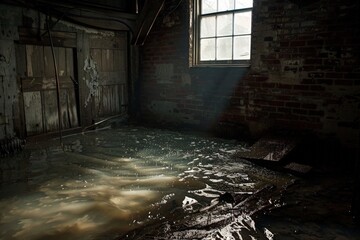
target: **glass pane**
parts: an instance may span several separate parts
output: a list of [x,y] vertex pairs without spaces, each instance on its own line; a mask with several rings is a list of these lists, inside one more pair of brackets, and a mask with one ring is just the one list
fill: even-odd
[[233,10],[234,8],[234,0],[219,0],[218,11],[222,11]]
[[214,38],[212,39],[204,39],[200,40],[200,61],[213,60],[215,60],[215,40]]
[[249,8],[253,7],[253,0],[235,0],[235,9],[238,9]]
[[250,55],[251,37],[249,36],[237,36],[239,37],[234,37],[234,60],[248,60],[250,59]]
[[210,16],[212,17],[205,17],[201,18],[200,35],[201,38],[210,37],[214,37],[215,35],[215,16]]
[[218,38],[217,41],[217,60],[231,60],[232,58],[232,37],[227,37],[225,38]]
[[243,34],[250,34],[251,32],[252,13],[251,11],[247,11],[249,12],[237,13],[235,15],[235,19],[234,17],[235,24],[234,35]]
[[202,0],[201,3],[201,14],[203,14],[212,13],[217,11],[217,0]]
[[233,19],[233,15],[231,14],[227,14],[223,15],[219,15],[217,18],[217,36],[227,36],[232,35],[232,28],[233,24],[232,23]]

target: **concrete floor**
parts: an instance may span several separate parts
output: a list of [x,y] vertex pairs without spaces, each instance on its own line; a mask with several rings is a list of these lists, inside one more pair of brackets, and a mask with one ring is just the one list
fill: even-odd
[[[317,177],[299,177],[286,173],[277,172],[253,164],[245,160],[234,158],[234,153],[248,150],[248,143],[231,140],[227,140],[194,134],[140,127],[125,126],[120,128],[91,132],[64,137],[62,148],[57,139],[29,143],[21,154],[11,157],[1,159],[0,213],[0,239],[183,239],[350,239],[360,239],[359,229],[353,223],[349,211],[351,200],[351,177],[344,175],[317,175]],[[233,197],[231,203],[217,201],[226,193],[231,193]]]

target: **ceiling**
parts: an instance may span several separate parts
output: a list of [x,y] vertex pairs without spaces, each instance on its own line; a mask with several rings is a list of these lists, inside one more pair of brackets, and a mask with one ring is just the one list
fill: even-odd
[[62,20],[72,22],[84,26],[103,30],[120,31],[129,31],[131,34],[131,44],[140,45],[144,44],[145,40],[153,25],[156,19],[164,5],[165,0],[80,0],[76,1],[72,0],[59,0],[55,1],[43,0],[4,0],[5,3],[22,7],[31,8],[39,11],[47,15],[57,18],[57,21]]

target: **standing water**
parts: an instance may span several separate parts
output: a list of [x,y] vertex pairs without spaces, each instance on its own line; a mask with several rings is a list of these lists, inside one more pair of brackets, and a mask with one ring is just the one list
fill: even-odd
[[[57,140],[29,144],[23,152],[17,156],[1,159],[0,213],[0,239],[185,239],[275,239],[278,231],[285,235],[278,221],[272,226],[270,216],[259,218],[261,226],[257,226],[255,217],[266,210],[281,208],[286,205],[282,198],[283,192],[294,183],[295,177],[289,174],[277,173],[233,157],[236,151],[246,151],[246,143],[164,130],[136,127],[121,127],[123,128],[80,134],[63,138],[64,148],[59,147]],[[272,216],[276,220],[280,216]]]

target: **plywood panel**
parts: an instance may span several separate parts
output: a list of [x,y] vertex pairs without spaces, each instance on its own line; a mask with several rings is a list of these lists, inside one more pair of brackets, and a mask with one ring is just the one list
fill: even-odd
[[25,77],[27,74],[26,53],[26,49],[25,45],[16,44],[15,47],[16,45],[16,68],[18,76],[23,77]]
[[109,72],[108,75],[108,79],[107,77],[106,81],[102,81],[102,84],[105,85],[122,84],[126,82],[126,79],[123,72]]
[[115,84],[113,85],[103,85],[99,86],[98,95],[95,99],[95,105],[97,109],[96,111],[99,113],[99,117],[104,117],[106,116],[118,114],[126,110],[127,101],[127,91],[126,84]]
[[102,54],[102,68],[101,68],[103,72],[109,72],[113,71],[113,65],[114,61],[113,56],[113,50],[109,49],[103,49],[101,50]]
[[[24,91],[33,91],[48,90],[52,90],[56,89],[56,81],[54,77],[45,78],[37,77],[32,77],[30,78],[23,78],[21,79],[23,92]],[[60,89],[73,88],[73,83],[69,77],[59,77]]]
[[67,102],[67,108],[69,120],[70,128],[77,127],[79,123],[78,122],[78,117],[76,103],[75,92],[71,89],[70,88],[67,97],[68,97]]
[[97,64],[97,69],[100,77],[99,82],[99,87],[94,99],[95,112],[97,113],[97,117],[106,117],[104,116],[119,114],[123,109],[122,105],[127,103],[127,90],[126,86],[127,78],[127,55],[126,51],[127,47],[126,40],[126,35],[120,34],[115,37],[106,37],[95,35],[90,35],[89,41],[90,45],[90,52],[92,57]]
[[61,115],[62,129],[68,129],[70,126],[68,112],[68,91],[69,90],[65,89],[61,91],[60,96]]
[[96,63],[97,69],[99,72],[102,71],[102,56],[101,49],[91,49],[90,52],[91,56],[95,62]]
[[126,86],[127,85],[123,84],[119,87],[121,88],[120,93],[121,91],[120,99],[121,97],[121,105],[124,106],[122,105],[127,105],[127,91]]
[[[25,64],[25,75],[21,79],[22,90],[24,94],[25,113],[27,133],[31,135],[46,132],[51,132],[58,131],[59,127],[59,123],[56,84],[53,57],[51,47],[46,46],[19,45],[19,52],[24,51],[23,57]],[[74,79],[74,63],[73,48],[54,47],[58,70],[60,87],[60,106],[61,114],[60,118],[63,129],[78,126],[78,117],[76,96],[73,82],[70,77],[71,75]],[[100,58],[101,61],[101,53]]]
[[66,62],[66,49],[64,48],[58,48],[57,64],[58,68],[58,75],[61,76],[65,76],[67,75]]
[[[45,46],[44,49],[44,53],[45,71],[45,77],[54,77],[55,75],[54,64],[53,60],[52,51],[50,46]],[[59,54],[59,48],[54,47],[55,56],[58,56]]]
[[67,70],[66,76],[70,76],[74,78],[75,80],[74,71],[74,64],[73,49],[69,48],[66,48],[66,72]]
[[52,132],[58,130],[58,117],[57,98],[57,94],[55,90],[49,90],[43,92],[44,100],[44,111],[45,131],[48,132]]
[[112,90],[112,94],[113,98],[112,103],[113,108],[112,109],[113,113],[118,113],[120,109],[120,98],[118,88],[120,86],[116,85],[114,86],[113,86]]
[[119,90],[118,85],[111,85],[107,86],[102,86],[101,99],[101,104],[102,110],[101,108],[101,113],[107,115],[120,113],[120,105],[121,97],[119,94]]
[[27,133],[30,135],[38,134],[43,132],[43,125],[42,118],[43,120],[42,111],[41,98],[41,94],[38,90],[37,92],[27,92],[23,93],[24,99],[24,107],[25,113],[26,127]]
[[26,45],[26,52],[27,72],[27,76],[32,77],[39,77],[43,75],[44,69],[43,52],[43,47],[41,46]]
[[126,69],[126,55],[124,50],[114,50],[114,71],[125,71]]

